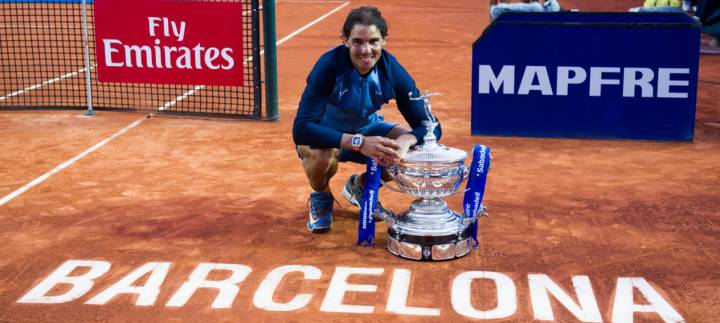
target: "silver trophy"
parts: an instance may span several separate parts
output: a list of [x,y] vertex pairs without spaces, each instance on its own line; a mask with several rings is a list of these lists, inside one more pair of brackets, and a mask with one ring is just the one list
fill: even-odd
[[413,147],[401,161],[388,167],[388,171],[400,190],[387,185],[390,189],[411,195],[417,198],[411,204],[409,209],[398,214],[379,208],[375,215],[388,223],[388,250],[393,254],[407,259],[436,261],[452,259],[466,255],[472,250],[471,226],[486,209],[482,205],[478,213],[468,217],[451,210],[443,198],[457,193],[463,181],[468,177],[469,168],[463,164],[468,154],[464,151],[439,144],[433,130],[439,124],[432,113],[429,97],[438,94],[425,92],[422,96],[410,100],[423,100],[428,120],[423,122],[428,130],[424,138],[424,144]]

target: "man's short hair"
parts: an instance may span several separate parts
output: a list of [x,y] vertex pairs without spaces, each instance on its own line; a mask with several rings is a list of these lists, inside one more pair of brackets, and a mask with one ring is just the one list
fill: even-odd
[[351,10],[344,23],[342,30],[342,36],[349,39],[352,28],[357,24],[360,24],[368,26],[375,25],[378,29],[383,39],[387,37],[388,33],[388,28],[386,22],[378,8],[371,6],[363,6]]

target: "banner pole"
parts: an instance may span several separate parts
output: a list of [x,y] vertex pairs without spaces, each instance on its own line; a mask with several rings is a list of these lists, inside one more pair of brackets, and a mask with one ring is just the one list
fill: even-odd
[[95,112],[92,105],[92,95],[90,67],[89,52],[88,26],[87,11],[87,0],[82,0],[83,22],[83,36],[84,48],[85,70],[86,82],[87,104],[88,108],[84,115],[88,116],[94,116]]
[[279,120],[277,89],[276,35],[275,2],[274,0],[263,0],[263,22],[264,44],[265,83],[266,115],[266,120],[275,121]]

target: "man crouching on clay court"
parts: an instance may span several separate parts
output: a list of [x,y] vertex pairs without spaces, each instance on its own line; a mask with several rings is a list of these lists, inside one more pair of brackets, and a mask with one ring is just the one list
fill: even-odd
[[[352,10],[347,17],[342,28],[342,44],[323,54],[310,72],[293,125],[293,138],[311,187],[315,191],[310,194],[308,230],[315,233],[327,232],[332,224],[333,196],[329,188],[329,181],[336,174],[339,162],[348,161],[365,164],[370,157],[385,166],[398,162],[413,145],[420,144],[427,131],[422,122],[426,117],[422,100],[410,100],[410,96],[418,97],[419,93],[414,81],[407,72],[392,55],[383,49],[388,33],[387,25],[379,10],[374,7],[361,7]],[[364,174],[356,174],[349,177],[343,189],[343,195],[353,205],[360,207],[364,182]],[[397,124],[385,122],[377,110],[394,98],[399,110],[412,130],[407,129]],[[435,130],[436,137],[440,138],[442,129],[438,126]]]

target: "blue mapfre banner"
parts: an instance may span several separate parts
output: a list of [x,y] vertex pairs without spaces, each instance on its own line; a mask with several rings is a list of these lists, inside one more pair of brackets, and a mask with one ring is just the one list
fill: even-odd
[[561,12],[557,13],[513,13],[502,15],[491,24],[473,45],[472,88],[472,135],[482,135],[680,141],[693,140],[699,59],[700,25],[684,13],[595,13]]

